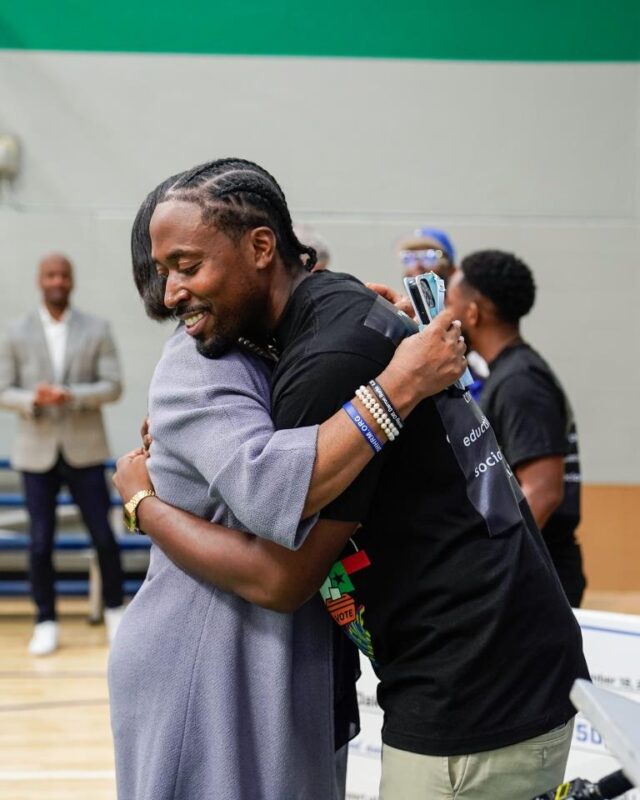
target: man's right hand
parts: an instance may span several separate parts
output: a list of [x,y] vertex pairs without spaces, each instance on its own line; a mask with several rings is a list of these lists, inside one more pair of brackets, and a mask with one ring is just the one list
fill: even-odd
[[462,336],[460,322],[453,319],[453,314],[445,309],[428,325],[421,331],[404,339],[399,345],[393,358],[378,380],[396,407],[401,416],[405,417],[424,398],[437,394],[452,385],[463,373],[467,365],[465,356],[466,345]]

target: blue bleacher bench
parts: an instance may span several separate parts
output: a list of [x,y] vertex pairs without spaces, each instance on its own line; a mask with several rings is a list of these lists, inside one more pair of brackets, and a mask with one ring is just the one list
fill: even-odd
[[[20,508],[25,506],[25,496],[21,493],[0,492],[0,507],[9,507]],[[57,499],[57,505],[64,506],[70,506],[74,505],[72,497],[67,493],[62,492]],[[110,497],[112,506],[122,506],[122,501],[120,497],[117,493],[111,493]],[[12,470],[10,460],[3,457],[0,461],[0,470]],[[115,460],[110,460],[104,463],[105,469],[115,469]]]
[[[89,572],[87,580],[57,579],[56,584],[57,594],[72,595],[88,595],[90,600],[90,619],[97,620],[101,617],[100,574],[89,534],[58,534],[54,540],[54,550],[86,552],[89,557]],[[27,551],[29,544],[29,534],[10,530],[0,530],[0,553],[8,551]],[[151,543],[148,537],[127,533],[116,534],[116,541],[121,551],[148,550]],[[0,580],[0,596],[13,596],[30,594],[29,580]],[[23,493],[7,492],[0,492],[0,508],[22,508],[26,505]],[[126,594],[135,594],[140,585],[141,580],[125,579],[124,588]],[[70,494],[62,492],[57,499],[57,505],[73,506],[74,502]],[[111,493],[111,504],[115,507],[123,506],[121,499],[117,494]],[[12,470],[9,459],[0,458],[0,470]],[[105,462],[105,470],[114,470],[115,460]]]

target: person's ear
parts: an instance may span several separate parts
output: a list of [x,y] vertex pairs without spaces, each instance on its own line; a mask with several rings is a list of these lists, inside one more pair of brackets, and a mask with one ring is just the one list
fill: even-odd
[[466,319],[463,321],[465,325],[470,328],[475,328],[478,326],[481,314],[479,304],[474,300],[469,303],[467,308]]
[[274,232],[270,227],[264,226],[252,229],[249,233],[249,243],[253,260],[257,269],[264,269],[271,265],[274,259],[277,248],[276,237]]

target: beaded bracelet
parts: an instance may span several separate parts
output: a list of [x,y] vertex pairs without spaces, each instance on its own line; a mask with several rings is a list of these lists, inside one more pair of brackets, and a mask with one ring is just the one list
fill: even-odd
[[382,403],[393,422],[399,430],[402,430],[403,424],[401,417],[393,405],[380,385],[375,379],[369,380],[369,385],[377,397]]
[[392,441],[399,435],[399,431],[372,393],[366,386],[360,386],[356,392],[356,396],[370,413],[381,428],[389,440]]
[[350,401],[343,405],[343,408],[358,428],[375,453],[379,453],[383,448],[383,444],[376,436]]
[[368,387],[362,386],[356,391],[356,395],[371,414],[382,429],[389,440],[392,441],[399,435],[399,431],[371,392]]

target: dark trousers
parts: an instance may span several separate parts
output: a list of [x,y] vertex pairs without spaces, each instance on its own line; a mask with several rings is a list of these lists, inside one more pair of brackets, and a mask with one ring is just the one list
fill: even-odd
[[54,582],[55,578],[52,555],[56,521],[56,497],[63,484],[67,485],[74,501],[79,508],[96,550],[102,576],[103,597],[106,608],[115,608],[123,604],[123,577],[119,552],[108,518],[110,501],[102,465],[76,468],[69,465],[61,455],[52,469],[44,473],[22,472],[27,509],[31,519],[30,564],[30,575],[33,597],[37,607],[37,621],[42,622],[56,619]]

